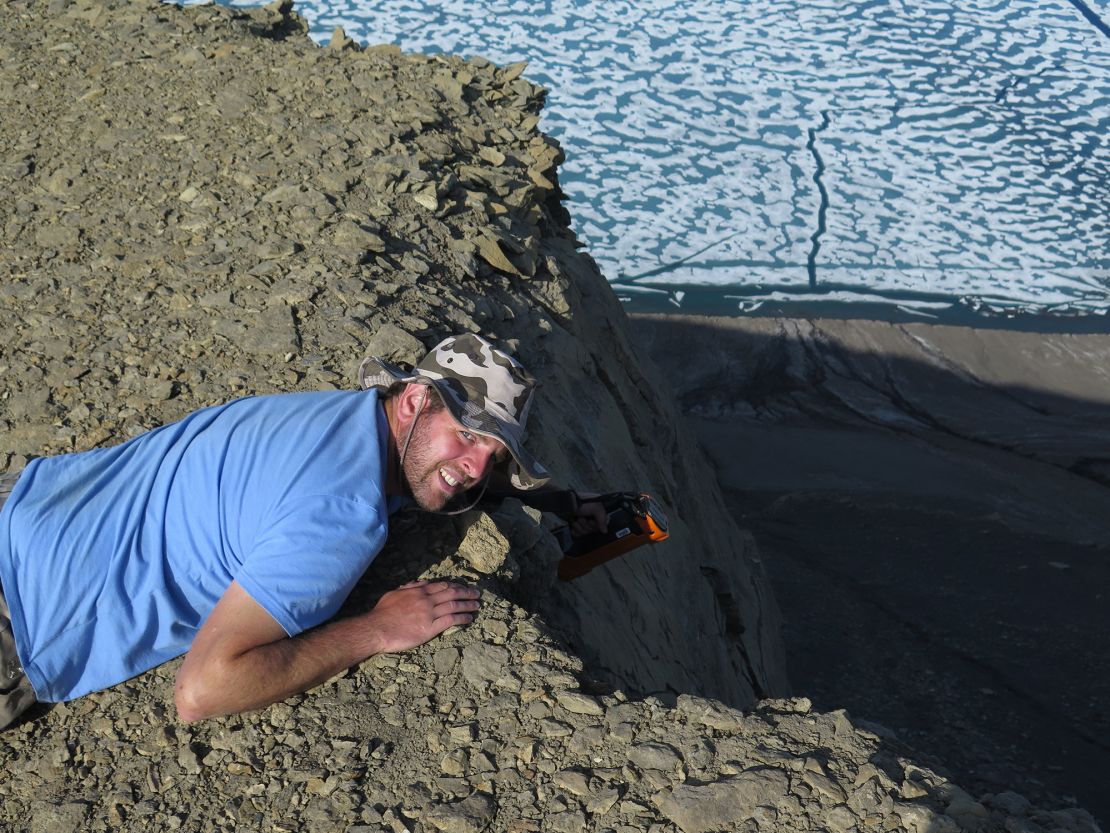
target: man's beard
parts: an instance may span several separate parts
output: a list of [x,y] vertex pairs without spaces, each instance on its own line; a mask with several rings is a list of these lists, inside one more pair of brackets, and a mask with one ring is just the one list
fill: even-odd
[[453,495],[446,494],[440,487],[442,480],[438,470],[445,465],[443,461],[435,460],[430,449],[430,437],[432,430],[429,421],[418,416],[402,464],[402,472],[403,484],[421,509],[432,512],[441,511],[452,498],[465,493],[465,489],[472,485],[464,482],[464,489]]

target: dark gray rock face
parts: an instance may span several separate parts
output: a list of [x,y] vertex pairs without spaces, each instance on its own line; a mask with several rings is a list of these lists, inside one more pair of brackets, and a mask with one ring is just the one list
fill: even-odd
[[[1099,334],[826,319],[665,317],[637,318],[635,332],[643,350],[678,381],[676,396],[714,461],[730,504],[756,537],[782,601],[793,683],[821,708],[843,707],[894,728],[920,752],[940,758],[965,787],[986,793],[1021,792],[1045,805],[1072,797],[1104,820],[1110,813],[1103,775],[1110,767],[1110,606],[1106,605],[1110,540],[1110,336]],[[679,348],[699,355],[697,366],[675,359]]]

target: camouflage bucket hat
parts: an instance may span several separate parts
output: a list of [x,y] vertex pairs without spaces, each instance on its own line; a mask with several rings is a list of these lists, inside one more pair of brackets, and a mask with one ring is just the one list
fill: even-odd
[[480,336],[466,334],[448,338],[438,344],[409,372],[377,356],[366,358],[359,367],[359,382],[362,389],[375,388],[383,391],[398,382],[427,384],[434,388],[457,422],[475,432],[501,441],[513,456],[507,467],[512,484],[519,489],[535,489],[548,481],[549,473],[524,447],[525,426],[532,399],[535,383],[533,377],[514,359]]

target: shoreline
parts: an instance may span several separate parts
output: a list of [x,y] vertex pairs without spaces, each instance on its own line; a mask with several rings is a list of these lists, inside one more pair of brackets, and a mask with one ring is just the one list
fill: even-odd
[[[673,288],[622,285],[619,280],[610,283],[631,317],[655,315],[731,319],[804,319],[935,325],[1042,334],[1110,335],[1110,315],[1093,313],[1069,313],[980,311],[964,300],[920,293],[908,293],[906,299],[948,304],[947,308],[928,311],[914,311],[901,306],[893,299],[886,302],[818,300],[776,302],[772,301],[744,301],[738,290],[714,290],[677,286]],[[869,293],[862,287],[853,287],[848,290],[864,296]],[[681,303],[673,301],[675,292],[681,293]]]

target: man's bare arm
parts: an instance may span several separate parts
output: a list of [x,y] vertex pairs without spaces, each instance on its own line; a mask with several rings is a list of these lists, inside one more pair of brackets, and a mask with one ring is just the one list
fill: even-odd
[[178,674],[175,686],[175,705],[182,720],[191,721],[260,708],[320,684],[344,669],[376,654],[404,650],[426,642],[453,625],[469,623],[478,607],[478,592],[472,588],[446,582],[414,582],[384,595],[373,609],[364,614],[331,622],[293,638],[236,582],[232,583],[198,632]]

